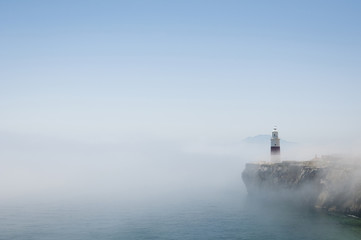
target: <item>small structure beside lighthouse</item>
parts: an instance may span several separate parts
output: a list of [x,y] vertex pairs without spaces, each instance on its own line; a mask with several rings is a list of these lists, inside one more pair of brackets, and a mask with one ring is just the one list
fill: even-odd
[[274,162],[280,162],[280,140],[278,136],[278,134],[277,127],[275,126],[272,132],[271,143],[271,149],[270,147],[271,153],[271,161]]

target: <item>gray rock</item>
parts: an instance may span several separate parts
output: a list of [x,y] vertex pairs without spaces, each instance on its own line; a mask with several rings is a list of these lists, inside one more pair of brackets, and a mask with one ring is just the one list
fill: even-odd
[[291,161],[276,163],[265,162],[255,163],[247,163],[245,168],[242,174],[242,178],[247,188],[248,194],[253,197],[259,197],[268,201],[276,201],[291,202],[317,208],[322,208],[331,211],[361,217],[361,173],[359,165],[354,162],[346,162],[341,159],[330,157],[323,157],[314,160],[301,162]]

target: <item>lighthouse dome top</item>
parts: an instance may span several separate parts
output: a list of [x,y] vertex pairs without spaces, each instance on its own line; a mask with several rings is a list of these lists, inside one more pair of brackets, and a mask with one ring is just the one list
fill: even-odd
[[274,125],[273,132],[277,131],[277,127],[275,126]]

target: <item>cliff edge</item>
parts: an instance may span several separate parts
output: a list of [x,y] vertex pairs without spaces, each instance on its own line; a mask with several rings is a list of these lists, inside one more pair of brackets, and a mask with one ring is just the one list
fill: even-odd
[[246,186],[249,195],[264,198],[268,200],[286,201],[324,209],[334,212],[361,217],[361,166],[356,159],[345,161],[341,158],[331,157],[323,157],[321,158],[316,158],[310,161],[304,161],[300,162],[294,161],[285,161],[278,163],[265,162],[253,163],[247,163],[242,175],[242,179]]

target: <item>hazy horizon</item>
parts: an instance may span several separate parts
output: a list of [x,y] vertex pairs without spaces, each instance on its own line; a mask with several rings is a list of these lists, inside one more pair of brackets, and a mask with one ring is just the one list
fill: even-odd
[[94,198],[102,196],[147,200],[147,196],[191,195],[196,192],[222,190],[237,184],[242,188],[240,174],[246,161],[269,159],[269,146],[256,147],[242,146],[242,140],[247,137],[270,133],[274,125],[278,126],[281,139],[298,143],[297,148],[291,149],[281,146],[284,159],[309,159],[316,155],[339,153],[358,154],[361,141],[361,111],[360,78],[361,34],[359,30],[361,4],[357,1],[304,1],[300,2],[270,1],[105,1],[1,1],[0,6],[1,63],[0,80],[0,159],[2,166],[0,170],[1,199],[22,199],[47,196],[55,198]]
[[340,1],[233,0],[225,1],[201,0],[188,1],[144,0],[14,1],[2,0],[0,4],[0,146],[0,239],[88,239],[278,239],[336,239],[359,239],[360,234],[327,216],[283,206],[259,206],[248,198],[241,176],[246,162],[270,160],[270,143],[246,144],[244,138],[271,133],[274,125],[278,127],[280,139],[298,144],[281,145],[282,160],[310,160],[316,155],[339,154],[349,156],[361,156],[361,80],[361,14],[361,1],[352,0]]

